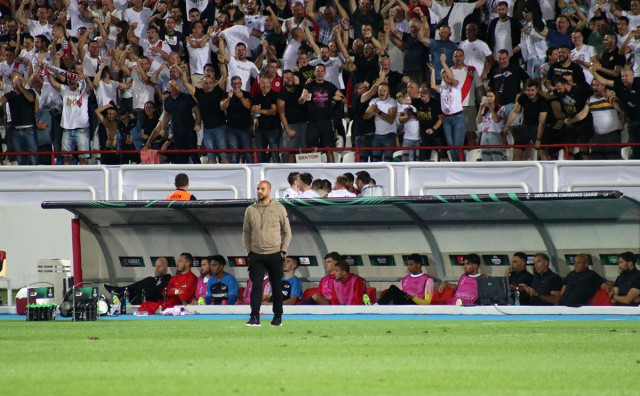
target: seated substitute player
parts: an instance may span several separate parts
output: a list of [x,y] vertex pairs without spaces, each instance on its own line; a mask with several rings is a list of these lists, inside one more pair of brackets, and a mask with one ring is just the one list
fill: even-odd
[[[268,275],[265,275],[263,279],[262,288],[262,305],[268,302],[269,295],[271,288]],[[251,280],[247,280],[247,285],[245,289],[244,297],[242,301],[238,300],[236,304],[250,305],[250,299],[251,291],[253,286]]]
[[622,306],[638,306],[640,303],[640,272],[635,265],[636,258],[634,253],[628,251],[619,255],[619,264],[620,274],[614,284],[611,300],[612,304]]
[[[522,292],[523,290],[521,285],[531,286],[533,279],[533,274],[526,270],[527,257],[525,253],[521,252],[517,252],[511,257],[510,266],[505,269],[504,277],[508,277],[509,286],[511,291],[518,289]],[[521,294],[520,299],[521,304],[526,305],[529,300],[528,294]]]
[[179,173],[175,178],[174,184],[177,190],[170,194],[166,198],[166,200],[179,201],[196,200],[195,196],[187,191],[189,187],[189,179],[187,175],[183,173]]
[[315,293],[309,298],[301,303],[305,305],[330,305],[334,290],[333,285],[335,281],[335,273],[334,275],[335,266],[342,258],[340,254],[336,252],[330,252],[325,255],[324,260],[327,273],[320,281],[318,287],[319,292]]
[[168,260],[164,257],[158,257],[155,262],[155,276],[146,278],[124,287],[118,287],[104,284],[104,288],[110,293],[122,297],[124,292],[125,288],[128,290],[130,303],[135,305],[143,302],[143,293],[146,301],[160,302],[163,298],[163,292],[172,277],[168,272]]
[[363,305],[363,297],[366,291],[365,280],[359,276],[350,272],[349,266],[344,260],[340,260],[335,265],[335,271],[334,269],[335,278],[333,294],[331,300],[331,305]]
[[448,303],[450,305],[470,305],[474,304],[478,298],[477,278],[485,276],[479,272],[480,258],[477,254],[473,253],[465,256],[463,263],[464,267],[464,274],[460,277],[459,282],[455,284],[444,281],[440,284],[438,291],[434,294],[434,299],[439,299],[437,295],[444,293],[446,289],[456,290],[453,296]]
[[610,282],[606,282],[599,274],[589,269],[589,255],[582,253],[575,256],[574,266],[574,270],[568,273],[563,282],[563,286],[560,292],[561,296],[562,305],[573,306],[588,305],[590,299],[594,297],[595,293],[601,288],[607,290],[612,286]]
[[193,256],[189,253],[184,252],[180,255],[177,262],[177,272],[175,276],[171,278],[167,286],[167,291],[168,297],[162,308],[169,308],[178,305],[185,305],[192,301],[195,294],[198,278],[192,273],[191,268],[193,261]]
[[[283,265],[282,291],[283,295],[283,305],[295,305],[302,299],[302,284],[298,277],[295,276],[295,272],[299,265],[299,260],[296,258],[291,256],[287,256]],[[272,304],[272,291],[270,290],[269,296],[267,304]]]
[[207,285],[207,294],[205,298],[206,305],[232,305],[237,302],[239,293],[239,285],[237,279],[232,275],[224,271],[226,261],[224,257],[220,255],[208,256],[211,276],[210,276]]
[[390,286],[386,294],[378,300],[378,304],[383,305],[391,304],[394,305],[427,305],[431,303],[434,291],[434,279],[430,276],[422,272],[422,257],[418,254],[411,254],[408,258],[407,267],[409,274],[402,278],[400,288],[394,285]]
[[194,298],[194,302],[201,305],[205,303],[205,299],[207,292],[208,286],[208,281],[210,277],[210,263],[208,257],[203,257],[200,261],[200,266],[199,270],[200,272],[200,276],[197,281],[196,292]]
[[558,305],[561,299],[562,280],[560,276],[552,271],[549,267],[550,264],[548,255],[544,253],[537,253],[534,258],[534,263],[535,269],[534,278],[530,287],[521,285],[521,289],[530,297],[529,305]]

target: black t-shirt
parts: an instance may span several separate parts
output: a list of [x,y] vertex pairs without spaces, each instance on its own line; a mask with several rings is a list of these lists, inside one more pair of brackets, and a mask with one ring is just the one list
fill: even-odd
[[438,120],[438,116],[442,113],[439,101],[435,100],[432,98],[426,103],[418,98],[412,99],[411,105],[416,108],[416,118],[419,122],[420,132],[424,132],[428,129],[432,128]]
[[592,94],[592,89],[588,85],[584,84],[580,84],[571,87],[571,91],[560,97],[560,101],[562,105],[563,111],[566,117],[573,117],[581,111],[584,107]]
[[[13,90],[5,94],[5,96],[9,105],[11,116],[11,123],[13,127],[24,126],[33,126],[36,124],[35,115],[35,100],[32,102],[28,101],[26,97],[22,93],[18,93]],[[36,98],[35,92],[31,89],[27,90]]]
[[225,115],[220,106],[220,102],[224,100],[228,95],[217,84],[211,92],[206,92],[201,88],[196,88],[195,93],[195,97],[198,102],[201,116],[203,122],[204,128],[211,129],[224,125],[225,121]]
[[[622,273],[616,280],[614,286],[618,288],[618,296],[626,296],[632,288],[640,289],[640,271],[636,268],[634,268],[630,271]],[[615,305],[626,305],[616,301]],[[633,303],[632,303],[628,305],[638,305]]]
[[[228,108],[226,112],[227,118],[227,125],[232,128],[237,129],[242,129],[247,128],[251,126],[252,120],[250,110],[244,107],[240,98],[235,95],[233,95],[230,100]],[[243,97],[250,101],[251,99],[250,93],[242,90]]]
[[509,274],[508,281],[510,285],[517,285],[524,284],[530,286],[531,286],[532,282],[534,278],[533,274],[532,274],[526,270],[522,270],[524,271],[517,273],[512,272]]
[[192,114],[192,110],[197,104],[192,96],[181,92],[175,99],[170,95],[164,100],[164,109],[169,113],[171,122],[171,129],[175,140],[183,140],[191,136],[195,123],[194,118]]
[[[183,33],[174,29],[174,34],[170,34],[165,31],[160,34],[161,39],[168,44],[172,51],[180,53],[184,53],[186,48],[185,43],[185,37]],[[163,27],[162,30],[166,30]]]
[[[601,56],[600,62],[602,67],[609,70],[614,70],[616,66],[625,67],[625,56],[618,54],[619,50],[617,46],[614,50],[610,51],[605,51]],[[612,80],[615,78],[610,77],[605,73],[599,73],[602,77],[608,80]]]
[[521,92],[521,83],[525,82],[528,78],[527,73],[521,68],[515,65],[511,64],[504,68],[497,67],[493,69],[490,76],[489,87],[498,91],[500,97],[500,101],[503,105],[515,102],[516,95]]
[[547,74],[547,78],[553,82],[555,78],[560,77],[566,72],[572,73],[574,84],[582,84],[586,83],[583,68],[579,65],[573,62],[570,63],[568,67],[563,66],[560,62],[556,62],[555,64],[551,65]]
[[312,81],[310,84],[306,84],[304,87],[311,95],[311,99],[306,102],[309,119],[311,121],[332,120],[332,99],[337,91],[336,86],[326,80],[321,83],[317,83],[316,81]]
[[[550,295],[551,291],[555,291],[560,292],[563,284],[562,279],[560,276],[548,269],[544,274],[541,275],[535,274],[532,282],[531,287],[535,290],[540,294],[545,295]],[[531,298],[531,305],[551,305],[537,298]]]
[[352,131],[355,136],[361,136],[375,133],[375,124],[373,118],[367,120],[363,118],[365,112],[369,105],[370,100],[365,102],[366,103],[361,103],[361,95],[357,95],[353,97],[352,106],[352,110],[354,121],[352,127]]
[[579,272],[571,271],[564,280],[563,284],[566,288],[562,298],[562,304],[570,306],[577,305],[587,305],[589,301],[600,288],[604,280],[600,275],[589,269],[584,270],[586,271]]
[[302,123],[307,121],[307,117],[305,105],[299,104],[298,99],[300,98],[303,89],[301,85],[294,86],[294,92],[289,92],[284,86],[280,91],[277,99],[284,101],[285,113],[285,117],[289,125],[294,124]]
[[546,99],[540,96],[539,95],[535,102],[531,101],[527,95],[523,94],[518,97],[517,102],[522,107],[523,111],[523,120],[521,124],[531,126],[539,124],[539,117],[540,113],[544,112],[548,112],[549,105]]
[[351,23],[353,26],[354,35],[354,39],[363,39],[362,32],[362,25],[371,25],[373,32],[373,37],[377,37],[378,32],[382,29],[383,23],[383,19],[381,15],[377,13],[373,10],[373,3],[371,9],[367,14],[362,14],[359,8],[351,15]]
[[415,72],[424,70],[429,60],[429,47],[425,46],[418,38],[414,38],[408,33],[404,33],[402,39],[404,46],[404,72]]
[[353,74],[353,84],[365,81],[369,82],[371,85],[377,79],[380,70],[379,65],[379,60],[377,55],[372,59],[368,59],[364,56],[356,55],[354,60],[354,64],[357,70]]
[[633,120],[640,120],[640,78],[634,78],[632,85],[628,88],[623,84],[620,78],[615,78],[613,88],[615,93],[626,113],[627,118]]
[[[271,90],[264,96],[261,91],[256,94],[252,100],[252,105],[257,105],[263,110],[268,110],[276,106],[277,97],[277,93]],[[258,121],[258,128],[261,130],[271,130],[275,129],[279,127],[279,118],[276,111],[276,115],[268,115],[260,114],[256,113]]]
[[305,85],[307,80],[310,78],[313,79],[314,77],[314,73],[315,69],[314,67],[310,65],[306,65],[306,66],[300,68],[293,74],[298,77],[301,85]]

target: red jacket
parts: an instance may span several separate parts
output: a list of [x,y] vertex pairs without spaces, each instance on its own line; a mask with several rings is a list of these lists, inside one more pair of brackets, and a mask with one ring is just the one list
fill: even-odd
[[[168,296],[165,308],[177,305],[184,305],[190,303],[194,296],[196,291],[197,283],[198,278],[190,271],[184,274],[178,274],[172,277],[167,286],[167,290]],[[176,294],[177,291],[180,294]]]

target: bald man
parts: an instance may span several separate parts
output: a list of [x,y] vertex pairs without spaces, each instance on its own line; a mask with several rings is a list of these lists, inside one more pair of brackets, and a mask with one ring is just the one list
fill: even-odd
[[[243,244],[248,255],[249,275],[252,284],[261,285],[266,271],[269,275],[273,296],[273,311],[274,315],[271,326],[281,326],[283,307],[282,280],[283,272],[283,263],[291,238],[291,230],[286,210],[282,205],[271,199],[271,183],[263,180],[257,185],[257,202],[247,208],[244,219],[243,228]],[[250,297],[251,305],[251,316],[246,325],[255,327],[260,326],[260,310],[262,299],[261,288],[252,288]]]
[[122,297],[122,296],[126,287],[128,289],[130,302],[133,304],[139,304],[143,302],[142,293],[143,289],[144,291],[146,301],[160,301],[163,297],[163,292],[172,276],[168,272],[168,260],[164,257],[159,257],[155,262],[155,276],[145,278],[139,281],[124,287],[119,287],[107,285],[104,285],[105,289],[110,293]]

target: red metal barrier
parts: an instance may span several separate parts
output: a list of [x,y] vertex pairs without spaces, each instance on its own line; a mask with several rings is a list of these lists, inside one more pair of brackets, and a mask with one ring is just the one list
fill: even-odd
[[[254,162],[257,162],[258,153],[264,152],[297,153],[351,151],[356,153],[356,162],[360,162],[360,151],[396,151],[409,150],[413,151],[420,150],[458,150],[462,159],[465,150],[496,148],[506,149],[515,148],[526,149],[531,148],[535,149],[534,145],[476,145],[472,146],[425,146],[402,148],[404,147],[345,147],[321,148],[317,147],[298,149],[285,148],[271,149],[228,149],[224,150],[218,149],[211,150],[203,149],[181,150],[159,150],[159,154],[196,153],[203,155],[209,153],[253,153]],[[0,153],[0,159],[4,156],[33,155],[50,155],[52,160],[51,164],[55,165],[55,155],[84,154],[138,154],[140,151],[128,150],[119,151],[113,150],[92,150],[90,151],[70,151],[66,152],[60,151],[15,152],[10,152]],[[557,148],[564,149],[565,159],[569,158],[571,149],[576,148],[617,147],[629,147],[640,146],[640,143],[624,143],[606,144],[582,143],[580,144],[559,144],[541,145],[540,149],[549,148]]]

